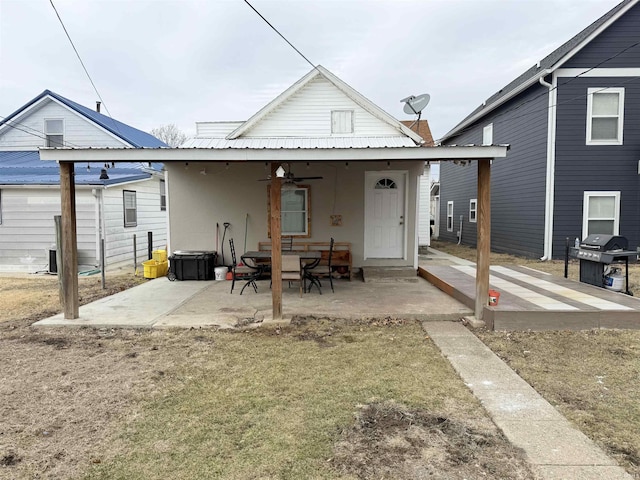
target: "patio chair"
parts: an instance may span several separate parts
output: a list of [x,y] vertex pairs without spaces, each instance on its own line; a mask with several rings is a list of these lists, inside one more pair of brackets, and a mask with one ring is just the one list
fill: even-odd
[[305,268],[305,278],[310,279],[309,292],[315,283],[317,287],[320,292],[320,285],[319,277],[327,275],[329,279],[332,292],[335,293],[332,278],[332,260],[334,245],[334,238],[331,237],[328,255],[327,264],[319,263],[311,268]]
[[290,237],[282,237],[281,240],[281,250],[284,251],[292,251],[293,247],[293,237],[288,236]]
[[230,293],[233,293],[236,280],[242,281],[246,282],[240,292],[240,296],[248,285],[251,285],[257,294],[257,285],[255,281],[260,276],[260,268],[256,265],[252,266],[246,265],[238,267],[233,238],[232,237],[229,241],[231,252],[233,265],[232,266],[232,284]]
[[300,261],[300,255],[282,255],[282,279],[283,283],[286,281],[298,281],[300,285],[300,295],[302,298],[303,284],[303,273]]

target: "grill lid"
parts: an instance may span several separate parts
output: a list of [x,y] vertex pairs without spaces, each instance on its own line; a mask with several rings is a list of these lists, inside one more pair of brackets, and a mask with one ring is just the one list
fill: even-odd
[[580,248],[598,251],[622,251],[628,249],[628,241],[626,237],[614,235],[600,234],[593,234],[586,237],[580,244]]

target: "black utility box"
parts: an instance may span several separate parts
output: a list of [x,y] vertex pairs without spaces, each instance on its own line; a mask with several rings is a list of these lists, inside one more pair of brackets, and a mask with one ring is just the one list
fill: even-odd
[[213,280],[215,275],[214,271],[217,257],[216,251],[175,251],[173,255],[169,257],[170,264],[169,279],[188,280]]

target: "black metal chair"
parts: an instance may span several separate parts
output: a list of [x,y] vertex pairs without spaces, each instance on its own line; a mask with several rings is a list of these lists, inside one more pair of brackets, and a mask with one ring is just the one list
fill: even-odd
[[247,265],[245,259],[245,265],[240,267],[237,263],[237,259],[233,239],[229,240],[233,264],[232,267],[232,284],[230,293],[233,293],[236,280],[246,282],[240,292],[240,296],[248,285],[251,285],[257,294],[257,285],[255,281],[260,275],[260,269],[257,265],[253,266]]
[[305,268],[305,277],[310,280],[309,293],[312,287],[315,283],[321,294],[320,286],[321,286],[319,278],[321,276],[328,275],[332,292],[335,293],[332,278],[332,260],[334,244],[334,238],[331,238],[330,242],[330,246],[328,254],[327,264],[319,263],[311,268]]
[[293,247],[293,237],[287,236],[289,237],[281,237],[281,250],[284,251],[292,251]]

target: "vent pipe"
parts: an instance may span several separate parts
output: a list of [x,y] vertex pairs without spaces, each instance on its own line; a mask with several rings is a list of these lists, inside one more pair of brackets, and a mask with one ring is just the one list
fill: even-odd
[[101,102],[100,101],[96,101],[96,112],[100,113]]

